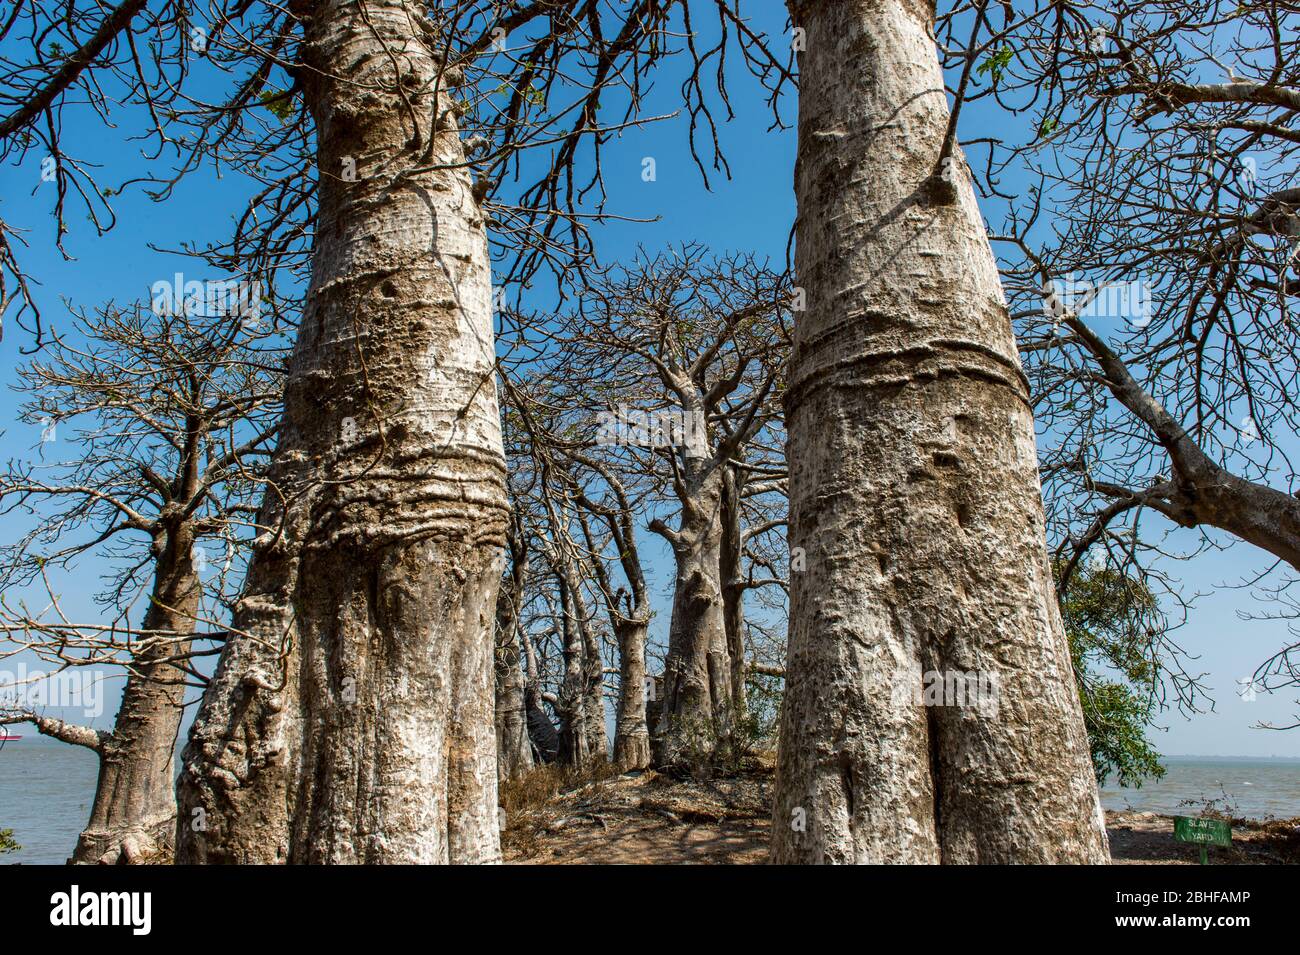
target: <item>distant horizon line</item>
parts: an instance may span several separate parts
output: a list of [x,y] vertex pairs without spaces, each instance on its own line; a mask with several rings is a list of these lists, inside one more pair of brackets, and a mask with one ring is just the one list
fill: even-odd
[[[1269,755],[1182,753],[1161,753],[1160,759],[1222,759],[1245,760],[1262,760],[1300,762],[1300,755],[1291,756],[1274,754]],[[9,733],[21,729],[26,730],[31,727],[30,732],[24,733],[21,738],[23,742],[37,740],[55,745],[75,748],[64,742],[39,733],[30,723],[15,723],[8,726]],[[0,728],[0,735],[4,735],[4,730]]]
[[1300,762],[1300,755],[1295,756],[1279,755],[1211,754],[1170,754],[1160,754],[1160,759],[1245,759],[1291,761]]

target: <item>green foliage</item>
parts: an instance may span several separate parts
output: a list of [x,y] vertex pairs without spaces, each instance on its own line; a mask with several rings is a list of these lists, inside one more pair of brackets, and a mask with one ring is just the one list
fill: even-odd
[[503,82],[492,91],[495,96],[508,92],[517,92],[524,99],[534,106],[544,106],[546,102],[545,92],[531,84],[521,88],[517,88]]
[[731,749],[725,728],[721,733],[712,720],[685,716],[676,716],[673,730],[676,740],[676,750],[665,758],[659,769],[678,778],[702,780],[711,778],[717,770],[725,772],[727,764],[731,761]]
[[1061,604],[1061,608],[1085,719],[1093,762],[1100,783],[1114,774],[1122,786],[1140,786],[1143,778],[1159,778],[1165,771],[1145,734],[1159,707],[1160,668],[1155,649],[1166,624],[1154,596],[1144,582],[1110,568],[1088,570],[1079,566],[1073,575]]
[[0,854],[3,854],[16,851],[21,848],[18,842],[14,839],[12,829],[0,829]]
[[982,75],[988,74],[994,86],[999,82],[1003,73],[1013,57],[1013,51],[1011,47],[1004,46],[991,54],[977,66],[977,72]]
[[746,709],[740,729],[748,751],[775,749],[780,709],[785,683],[783,678],[764,674],[748,673],[746,677]]
[[286,91],[271,87],[267,87],[260,91],[259,96],[263,106],[283,123],[287,122],[292,118],[294,111],[294,106],[292,98]]
[[741,772],[756,752],[774,749],[784,682],[781,678],[750,674],[746,677],[746,697],[744,706],[733,700],[718,722],[680,717],[676,729],[678,748],[670,763],[657,768],[679,778],[703,780],[718,776],[729,777]]

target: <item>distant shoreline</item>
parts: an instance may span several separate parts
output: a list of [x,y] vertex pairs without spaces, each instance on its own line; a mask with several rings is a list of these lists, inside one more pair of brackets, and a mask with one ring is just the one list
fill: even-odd
[[1193,755],[1160,755],[1160,760],[1209,762],[1218,761],[1245,762],[1291,762],[1300,763],[1300,756],[1283,756],[1279,755],[1265,756],[1243,756],[1203,755],[1197,754]]

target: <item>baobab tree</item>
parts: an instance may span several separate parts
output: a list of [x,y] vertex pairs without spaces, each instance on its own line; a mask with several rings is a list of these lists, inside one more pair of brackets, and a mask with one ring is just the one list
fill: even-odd
[[[579,555],[604,611],[617,648],[618,678],[612,762],[622,770],[643,769],[650,765],[650,739],[646,713],[646,652],[651,611],[649,590],[640,552],[637,524],[644,502],[639,498],[644,489],[634,475],[625,480],[610,461],[602,460],[595,445],[597,429],[593,416],[575,413],[573,404],[564,398],[568,390],[549,386],[540,395],[534,392],[546,378],[534,375],[528,382],[507,380],[507,389],[523,423],[522,432],[539,481],[547,481],[562,500],[569,519],[563,527],[568,550]],[[602,654],[589,654],[586,666],[588,686],[604,688]],[[604,720],[603,695],[588,694],[589,715]],[[561,359],[552,373],[571,379]],[[595,734],[603,741],[603,727]]]
[[[676,575],[674,607],[678,645],[696,647],[717,678],[718,712],[701,719],[711,730],[687,745],[707,762],[719,744],[712,721],[728,727],[742,710],[745,665],[743,596],[747,590],[778,582],[755,577],[745,555],[752,544],[784,522],[771,514],[754,522],[759,503],[776,504],[782,482],[775,398],[786,342],[782,278],[744,254],[713,258],[700,246],[687,246],[622,267],[591,270],[580,305],[562,314],[507,312],[511,338],[520,341],[506,377],[511,420],[518,419],[527,461],[551,513],[569,512],[567,546],[587,567],[618,647],[619,682],[615,726],[615,761],[625,768],[643,768],[650,760],[645,691],[645,656],[651,612],[639,528],[676,534],[668,525],[682,514],[683,460],[721,452],[703,481],[715,496],[699,537],[713,541],[688,573]],[[698,615],[680,606],[693,574],[709,582],[708,607]],[[691,620],[708,620],[713,628],[697,636]]]
[[563,640],[557,640],[564,629],[554,575],[544,557],[552,545],[546,534],[549,525],[542,498],[538,446],[534,435],[540,428],[526,408],[532,405],[529,391],[507,374],[503,394],[503,433],[508,464],[508,487],[512,510],[500,608],[506,607],[511,631],[507,633],[503,616],[498,616],[496,700],[500,780],[517,778],[536,765],[555,762],[560,757],[561,737],[557,725],[566,723],[558,693],[563,677],[563,667],[551,686],[549,664],[552,637],[560,643],[557,656],[564,657]]
[[589,607],[585,595],[586,582],[589,578],[585,560],[577,553],[566,522],[573,515],[569,509],[561,511],[548,501],[549,536],[546,554],[557,597],[558,614],[555,618],[563,649],[564,673],[556,702],[561,724],[559,758],[567,767],[582,770],[605,761],[608,757],[604,704],[604,668],[601,637],[594,614]]
[[[618,649],[618,692],[612,760],[623,771],[647,768],[651,762],[650,732],[647,717],[647,681],[646,652],[651,611],[649,594],[639,548],[634,507],[629,493],[617,474],[597,460],[576,453],[569,455],[575,465],[585,467],[601,481],[574,487],[575,500],[582,510],[579,519],[594,575]],[[606,563],[606,553],[612,550],[624,583],[620,585]],[[604,487],[603,497],[596,497],[595,487]],[[603,522],[603,532],[592,524]]]
[[[490,634],[507,515],[494,395],[488,231],[513,281],[582,263],[592,249],[587,225],[601,216],[599,146],[609,135],[641,123],[641,93],[655,64],[682,45],[692,65],[683,91],[692,131],[713,126],[705,91],[725,77],[705,67],[733,44],[763,83],[783,84],[789,73],[765,52],[732,3],[696,4],[717,17],[723,41],[709,50],[674,40],[675,20],[693,34],[686,3],[642,0],[619,10],[581,0],[536,0],[502,9],[497,0],[449,0],[436,4],[310,0],[288,4],[214,3],[202,13],[177,8],[157,37],[158,57],[142,68],[131,41],[156,23],[144,5],[129,0],[106,14],[100,4],[68,4],[56,14],[76,41],[73,55],[57,66],[39,43],[4,76],[12,129],[29,134],[48,109],[66,113],[68,91],[87,88],[107,106],[141,105],[157,162],[142,180],[162,202],[190,172],[216,162],[260,183],[229,242],[204,251],[234,269],[268,275],[268,295],[310,256],[311,279],[301,305],[270,494],[258,519],[262,527],[231,632],[199,713],[182,778],[178,858],[190,861],[483,861],[496,857]],[[226,95],[194,92],[192,64],[201,58],[236,80]],[[30,23],[34,40],[45,35],[39,4],[23,2],[3,26]],[[377,732],[376,695],[392,677],[409,695],[386,700],[388,719]],[[572,174],[587,143],[597,147],[589,175]],[[342,785],[344,778],[384,779],[373,792]]]
[[[182,775],[178,857],[188,861],[481,862],[497,858],[496,769],[492,682],[492,627],[506,522],[503,455],[492,370],[491,281],[483,216],[465,158],[435,28],[406,3],[320,2],[302,8],[303,100],[316,125],[319,177],[312,279],[286,385],[284,422],[274,468],[284,494],[266,502],[267,537],[252,561],[233,627],[256,638],[229,642],[196,720]],[[272,667],[288,640],[295,649],[286,667]]]
[[614,470],[641,472],[664,488],[673,506],[646,525],[670,544],[676,566],[673,605],[658,724],[652,731],[658,765],[699,763],[729,746],[737,712],[743,708],[743,649],[740,645],[740,586],[729,587],[739,565],[741,497],[744,493],[743,460],[748,446],[779,419],[775,401],[784,370],[789,291],[783,276],[747,255],[713,256],[696,244],[652,256],[643,253],[633,263],[591,273],[579,309],[562,321],[562,365],[573,405],[601,422],[594,449]]
[[[572,462],[561,450],[574,443],[570,428],[553,407],[553,381],[547,375],[535,373],[520,381],[506,377],[507,419],[518,427],[512,443],[512,498],[516,509],[531,515],[543,568],[542,588],[549,591],[548,602],[557,610],[550,616],[561,647],[563,674],[553,703],[560,724],[558,758],[567,769],[582,771],[609,758],[605,716],[605,634],[589,598],[596,591],[594,582],[603,576],[605,556],[592,548],[591,534],[576,499],[583,493],[571,474]],[[556,430],[563,430],[570,436],[560,439]]]
[[[95,751],[100,763],[90,817],[72,856],[73,862],[137,862],[170,845],[175,826],[174,759],[187,687],[202,685],[196,662],[224,638],[225,603],[238,583],[279,411],[281,367],[275,341],[246,314],[211,317],[108,306],[80,316],[69,333],[50,336],[39,358],[18,369],[19,387],[27,398],[19,417],[43,429],[42,460],[13,462],[0,474],[0,512],[29,526],[20,540],[1,549],[0,657],[28,651],[59,671],[119,671],[126,677],[112,729],[98,730],[51,717],[19,703],[0,712],[0,723],[30,721],[45,735]],[[103,616],[87,619],[64,611],[79,560],[105,557],[116,570],[98,600]]]
[[[286,388],[285,415],[272,476],[284,495],[268,498],[261,522],[269,528],[253,558],[233,628],[196,720],[181,779],[178,857],[183,861],[484,862],[498,857],[492,675],[493,621],[508,511],[495,391],[488,234],[518,250],[512,277],[583,253],[586,231],[576,206],[584,187],[568,173],[582,143],[609,135],[596,116],[623,97],[622,129],[637,121],[641,79],[667,51],[669,7],[647,0],[617,13],[583,2],[533,2],[502,14],[493,2],[449,2],[428,10],[406,1],[317,0],[269,10],[253,32],[260,42],[227,55],[226,63],[255,61],[257,81],[237,94],[235,114],[261,92],[285,50],[293,86],[270,97],[296,127],[307,127],[316,147],[312,271]],[[500,184],[522,149],[555,144],[550,160],[509,202]],[[706,117],[698,78],[686,91],[694,118]],[[228,150],[232,125],[209,118],[205,127]],[[735,22],[731,7],[712,5],[727,26]],[[230,28],[221,49],[231,50],[242,32]]]
[[[797,315],[789,383],[786,389],[792,564],[790,635],[774,811],[772,858],[781,862],[1103,862],[1108,857],[1104,824],[1046,551],[1031,410],[995,263],[957,141],[936,52],[932,7],[889,0],[858,3],[794,0],[789,7],[801,40],[795,284],[807,294],[807,310]],[[997,688],[985,705],[928,706],[915,700],[922,682],[951,673],[980,674]]]
[[529,543],[517,508],[512,513],[507,535],[507,560],[497,600],[496,638],[494,663],[495,711],[499,782],[520,778],[533,768],[536,762],[528,728],[527,688],[522,663],[524,658],[520,620],[523,608],[530,565]]

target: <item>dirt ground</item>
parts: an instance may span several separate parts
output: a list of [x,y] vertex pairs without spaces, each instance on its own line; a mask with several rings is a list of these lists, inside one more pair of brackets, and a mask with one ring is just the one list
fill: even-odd
[[[1107,811],[1107,825],[1113,864],[1199,864],[1199,852],[1196,846],[1175,841],[1173,835],[1173,817],[1154,813]],[[1228,847],[1209,846],[1207,850],[1208,862],[1212,864],[1251,864],[1255,865],[1300,864],[1300,818],[1262,822],[1235,818],[1228,820],[1232,827],[1232,844]]]
[[[734,775],[705,782],[683,782],[648,770],[565,787],[553,795],[534,795],[508,811],[503,840],[506,862],[517,864],[762,864],[766,862],[772,777],[770,763],[759,762]],[[1198,864],[1198,848],[1174,841],[1172,817],[1143,812],[1107,812],[1107,824],[1114,864]],[[1300,819],[1260,823],[1233,818],[1233,845],[1227,848],[1209,847],[1209,862],[1230,864],[1300,864]]]
[[706,782],[680,782],[651,771],[623,775],[571,788],[537,806],[510,812],[502,840],[506,862],[527,864],[759,864],[766,861],[771,773],[764,769]]

